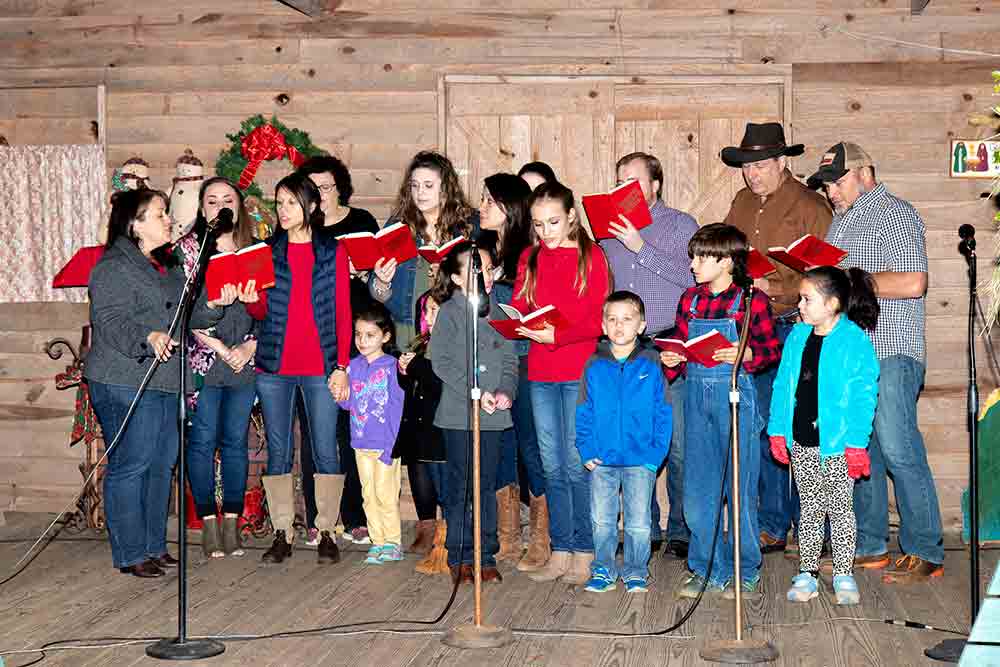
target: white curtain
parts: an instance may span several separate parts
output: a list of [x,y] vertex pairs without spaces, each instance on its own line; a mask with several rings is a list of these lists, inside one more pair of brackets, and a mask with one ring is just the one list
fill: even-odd
[[79,249],[99,243],[107,209],[108,189],[104,155],[100,145],[28,145],[0,147],[0,256],[0,302],[86,301],[86,288],[52,289],[51,283],[54,276]]

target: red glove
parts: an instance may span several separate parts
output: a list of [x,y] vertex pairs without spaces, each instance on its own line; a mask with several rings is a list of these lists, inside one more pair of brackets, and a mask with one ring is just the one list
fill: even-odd
[[856,480],[863,476],[866,477],[870,476],[870,459],[869,454],[866,449],[848,447],[845,451],[845,455],[849,477]]
[[789,454],[787,447],[785,436],[769,436],[770,446],[770,450],[773,458],[778,462],[786,465],[790,463]]

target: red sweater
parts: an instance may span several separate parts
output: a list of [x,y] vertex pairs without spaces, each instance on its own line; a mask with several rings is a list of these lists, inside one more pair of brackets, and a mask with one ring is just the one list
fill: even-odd
[[[288,243],[288,261],[292,276],[288,318],[285,329],[285,343],[282,347],[282,353],[278,375],[324,376],[323,356],[313,310],[312,297],[312,276],[315,260],[311,243]],[[353,334],[348,258],[344,245],[337,247],[336,267],[337,275],[335,299],[337,340],[337,363],[347,366],[350,360],[351,342]],[[263,320],[267,313],[267,291],[262,289],[258,303],[247,304],[247,310],[255,319]]]
[[520,259],[511,304],[524,314],[552,303],[569,321],[571,326],[555,329],[555,343],[551,345],[532,343],[528,355],[528,380],[544,382],[567,382],[580,380],[585,363],[596,348],[597,341],[602,333],[602,310],[604,301],[609,291],[610,278],[606,258],[599,246],[593,245],[585,292],[580,296],[576,284],[578,249],[562,247],[551,249],[542,244],[538,256],[534,304],[529,304],[519,294],[523,286],[527,263],[533,247],[526,248]]

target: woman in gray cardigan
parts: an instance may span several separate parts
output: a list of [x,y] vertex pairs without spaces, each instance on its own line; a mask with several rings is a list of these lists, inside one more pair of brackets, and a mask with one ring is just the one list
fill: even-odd
[[[163,576],[165,567],[174,567],[177,562],[166,550],[166,518],[172,471],[178,451],[177,395],[179,388],[179,361],[173,352],[178,342],[167,335],[185,280],[183,271],[168,251],[171,219],[166,215],[167,196],[153,189],[121,192],[113,196],[106,250],[89,278],[93,340],[84,371],[95,412],[109,446],[122,426],[138,388],[155,359],[160,362],[117,444],[109,452],[104,484],[105,509],[114,565],[124,573],[146,578]],[[206,303],[202,297],[192,310],[192,326],[209,327],[220,317],[216,307],[234,302],[238,292],[230,287],[218,301]]]

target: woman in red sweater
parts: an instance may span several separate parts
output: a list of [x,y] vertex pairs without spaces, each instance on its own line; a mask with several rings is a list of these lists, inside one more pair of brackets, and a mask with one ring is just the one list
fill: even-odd
[[584,365],[594,351],[601,332],[602,307],[610,288],[611,278],[604,253],[589,237],[576,216],[572,191],[556,181],[538,185],[530,201],[534,245],[523,252],[520,261],[511,304],[522,312],[529,312],[547,305],[555,306],[568,323],[556,329],[550,325],[541,330],[518,329],[519,333],[532,341],[528,356],[528,379],[531,384],[531,399],[545,479],[550,518],[551,556],[545,567],[528,575],[535,581],[551,581],[559,578],[568,583],[584,584],[589,579],[593,548],[590,508],[590,479],[575,445],[575,415],[579,384]]

